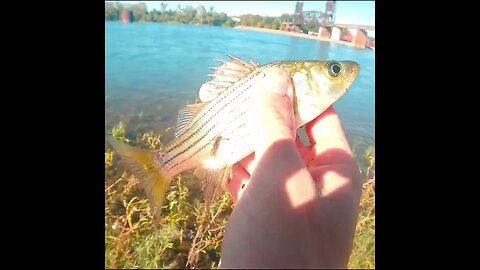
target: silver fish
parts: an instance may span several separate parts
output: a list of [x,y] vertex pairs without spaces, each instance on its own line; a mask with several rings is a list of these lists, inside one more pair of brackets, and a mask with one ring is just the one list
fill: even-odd
[[162,151],[146,151],[114,140],[110,137],[109,142],[120,156],[125,165],[141,182],[149,198],[154,215],[159,221],[165,193],[172,178],[181,173],[195,168],[194,174],[204,181],[205,199],[207,203],[226,185],[232,165],[254,152],[254,139],[255,131],[252,124],[250,112],[257,91],[255,82],[267,67],[277,67],[287,72],[292,78],[295,93],[294,110],[297,128],[301,127],[318,116],[343,95],[359,74],[359,65],[352,61],[280,61],[262,65],[252,60],[248,62],[230,55],[231,61],[220,60],[222,65],[213,69],[212,80],[201,86],[199,93],[199,102],[187,106],[179,112],[175,139]]

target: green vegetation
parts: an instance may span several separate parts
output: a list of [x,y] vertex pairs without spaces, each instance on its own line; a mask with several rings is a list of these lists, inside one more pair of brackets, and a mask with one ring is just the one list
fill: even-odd
[[[215,268],[219,266],[221,246],[226,224],[232,209],[232,203],[229,193],[225,194],[213,202],[211,208],[207,211],[202,201],[201,187],[198,180],[190,173],[185,173],[174,178],[167,192],[166,199],[162,212],[163,220],[161,225],[155,226],[152,222],[148,201],[140,187],[137,179],[125,171],[118,163],[118,158],[110,148],[105,146],[105,264],[107,268]],[[349,264],[349,268],[374,268],[375,218],[375,179],[367,179],[374,169],[375,163],[374,146],[366,150],[363,156],[357,156],[362,167],[362,173],[365,177],[354,246]],[[168,130],[164,134],[156,135],[152,132],[145,132],[134,140],[129,140],[125,137],[126,131],[136,130],[136,127],[128,127],[121,122],[110,130],[114,137],[139,147],[155,150],[163,149]]]
[[214,26],[233,27],[240,25],[273,29],[281,29],[282,22],[292,22],[293,16],[286,13],[279,17],[264,17],[257,15],[243,15],[238,17],[239,21],[236,22],[233,18],[222,12],[218,14],[212,6],[207,11],[203,5],[201,5],[195,8],[191,6],[182,7],[179,4],[173,11],[171,8],[167,10],[168,4],[162,2],[159,10],[154,9],[149,12],[145,4],[143,3],[133,5],[125,6],[118,2],[114,3],[105,3],[105,20],[112,21],[116,21],[121,20],[122,11],[126,10],[131,11],[132,16],[131,20],[135,22],[158,22],[163,23],[170,22],[188,24],[202,24]]
[[362,191],[362,195],[360,203],[360,209],[357,223],[353,249],[348,266],[349,268],[362,269],[375,269],[375,172],[375,150],[374,146],[371,146],[366,149],[359,162],[362,174],[365,180]]

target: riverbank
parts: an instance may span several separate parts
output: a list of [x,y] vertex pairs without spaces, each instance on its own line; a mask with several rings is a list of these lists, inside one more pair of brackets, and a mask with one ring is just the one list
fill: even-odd
[[[261,28],[254,27],[248,26],[242,26],[240,25],[233,28],[241,30],[253,31],[269,33],[278,34],[297,37],[302,38],[320,41],[330,42],[333,43],[340,44],[352,47],[356,47],[350,42],[339,40],[340,41],[330,39],[328,38],[324,38],[317,36],[310,35],[302,33],[284,31],[280,30]],[[373,46],[373,48],[365,47],[367,49],[375,50]]]
[[[213,200],[209,212],[205,212],[202,189],[199,180],[189,171],[174,178],[168,188],[162,211],[162,225],[155,224],[152,218],[148,200],[137,178],[125,171],[118,158],[114,158],[117,154],[106,143],[105,153],[105,269],[117,268],[121,269],[134,268],[144,269],[148,268],[199,269],[217,269],[221,258],[221,245],[232,210],[232,202],[229,192],[224,193]],[[349,269],[375,269],[375,178],[369,179],[368,174],[375,165],[374,148],[358,156],[371,162],[367,167],[361,166],[363,182],[352,252],[347,265]],[[153,151],[164,149],[167,140],[163,140],[163,134],[145,130],[137,136],[137,140],[131,142],[132,145]],[[126,127],[120,123],[110,129],[117,140],[125,141],[125,135],[138,128],[132,125]]]

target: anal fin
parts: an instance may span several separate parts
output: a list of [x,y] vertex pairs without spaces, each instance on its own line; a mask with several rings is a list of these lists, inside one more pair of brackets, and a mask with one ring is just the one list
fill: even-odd
[[207,209],[209,208],[212,201],[218,197],[226,188],[230,174],[231,166],[224,166],[220,168],[208,168],[204,166],[200,166],[195,169],[194,174],[196,176],[201,180],[202,184],[202,188],[204,192],[204,198]]

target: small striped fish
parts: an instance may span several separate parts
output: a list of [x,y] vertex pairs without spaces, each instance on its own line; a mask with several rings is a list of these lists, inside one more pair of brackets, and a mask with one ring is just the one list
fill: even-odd
[[359,73],[359,65],[351,61],[282,61],[261,65],[252,60],[248,62],[231,55],[229,61],[221,60],[222,66],[213,68],[212,80],[201,86],[197,103],[189,105],[179,112],[175,139],[161,152],[150,152],[126,145],[109,137],[109,142],[120,156],[125,165],[141,182],[149,198],[154,215],[159,220],[166,190],[172,178],[185,171],[196,168],[194,174],[204,182],[205,199],[207,203],[227,184],[231,166],[253,152],[255,131],[251,123],[251,107],[255,94],[255,82],[267,67],[277,67],[286,71],[291,77],[294,84],[295,97],[294,110],[298,129],[319,115],[345,93]]

